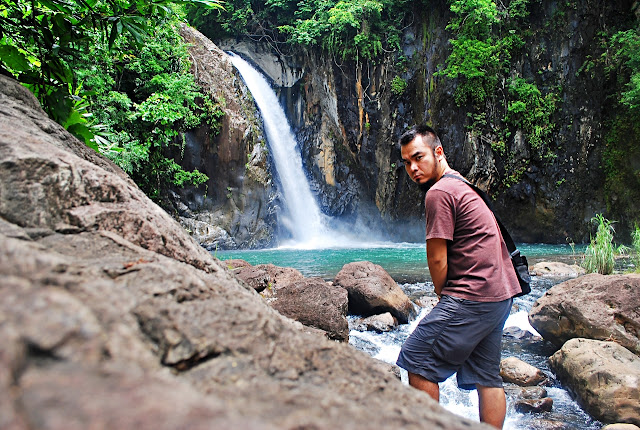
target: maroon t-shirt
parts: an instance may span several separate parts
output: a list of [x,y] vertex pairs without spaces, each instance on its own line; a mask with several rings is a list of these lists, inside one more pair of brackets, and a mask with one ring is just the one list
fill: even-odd
[[[495,302],[505,300],[521,292],[511,261],[509,253],[504,242],[493,214],[478,194],[466,184],[456,178],[441,178],[428,191],[425,198],[426,226],[426,239],[438,238],[447,240],[447,261],[448,265],[447,282],[441,293],[478,302]],[[458,172],[448,171],[447,173],[461,176]]]

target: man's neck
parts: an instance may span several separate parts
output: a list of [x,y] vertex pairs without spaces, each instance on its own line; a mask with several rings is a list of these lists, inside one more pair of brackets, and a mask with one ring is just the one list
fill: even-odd
[[449,173],[454,171],[450,168],[446,159],[443,159],[440,163],[440,167],[438,170],[438,174],[436,182],[440,180],[444,174]]

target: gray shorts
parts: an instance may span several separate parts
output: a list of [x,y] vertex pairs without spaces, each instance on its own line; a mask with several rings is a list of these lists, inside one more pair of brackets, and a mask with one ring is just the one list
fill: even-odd
[[502,387],[502,379],[500,375],[501,344],[503,327],[512,307],[512,298],[499,302],[477,302],[444,295],[432,311],[422,319],[414,331],[407,339],[403,345],[396,364],[409,372],[420,375],[432,382],[440,383],[457,372],[458,387],[465,389],[474,389],[476,384],[488,387]]

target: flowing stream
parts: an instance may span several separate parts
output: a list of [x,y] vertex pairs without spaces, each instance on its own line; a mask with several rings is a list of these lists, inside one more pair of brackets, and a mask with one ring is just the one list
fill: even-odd
[[[301,271],[306,277],[317,276],[331,281],[344,264],[354,261],[371,261],[382,266],[398,283],[410,298],[435,297],[426,264],[425,244],[397,243],[364,248],[314,249],[309,250],[285,249],[246,250],[242,251],[218,251],[216,256],[221,259],[241,258],[254,265],[269,263],[284,267],[292,267]],[[603,425],[589,416],[577,403],[566,389],[556,379],[548,363],[548,357],[556,350],[551,344],[535,337],[518,339],[507,334],[503,338],[503,357],[514,356],[542,370],[549,377],[550,385],[545,389],[554,402],[551,413],[533,414],[522,414],[515,411],[513,395],[506,384],[508,410],[504,428],[509,430],[562,428],[584,430],[600,430]],[[423,308],[415,319],[386,333],[350,331],[350,344],[376,358],[389,363],[395,363],[401,345],[427,311]],[[458,389],[454,377],[441,384],[441,404],[453,413],[478,421],[477,392]],[[559,280],[552,281],[534,277],[531,295],[515,299],[511,314],[505,326],[535,332],[528,322],[528,312],[535,301]],[[578,258],[567,245],[519,244],[520,248],[532,264],[542,260],[560,261],[572,264]],[[577,252],[582,252],[585,247],[578,247]],[[350,315],[350,322],[358,318]]]

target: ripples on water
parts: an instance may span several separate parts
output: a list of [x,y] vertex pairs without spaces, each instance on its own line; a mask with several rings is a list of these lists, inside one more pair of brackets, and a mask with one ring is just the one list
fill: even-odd
[[[315,276],[330,280],[334,278],[344,264],[355,261],[370,261],[383,267],[398,283],[408,296],[414,299],[424,296],[435,297],[428,273],[424,244],[375,244],[365,248],[309,249],[284,248],[260,250],[215,252],[215,256],[221,259],[241,258],[254,265],[270,263],[280,266],[297,268],[307,277]],[[542,370],[550,378],[550,385],[547,390],[554,403],[552,412],[545,414],[520,414],[514,410],[512,397],[508,395],[508,410],[504,429],[538,429],[551,428],[547,420],[564,423],[564,429],[597,430],[602,429],[602,424],[594,420],[579,407],[568,391],[560,386],[549,367],[548,358],[556,350],[550,343],[539,340],[517,340],[504,336],[503,357],[514,356]],[[415,320],[386,333],[350,331],[350,344],[387,363],[395,363],[402,344],[426,312],[424,308]],[[441,404],[449,411],[478,421],[478,401],[476,392],[457,389],[455,376],[441,384]],[[571,264],[580,262],[579,254],[585,247],[579,247],[574,251],[567,245],[520,244],[519,248],[528,258],[530,264],[544,260],[561,261]],[[532,305],[554,282],[534,277],[531,295],[515,299],[512,313],[505,327],[514,326],[525,330],[534,331],[528,323],[527,314]],[[406,384],[406,371],[402,378]],[[351,322],[357,317],[349,316]]]

